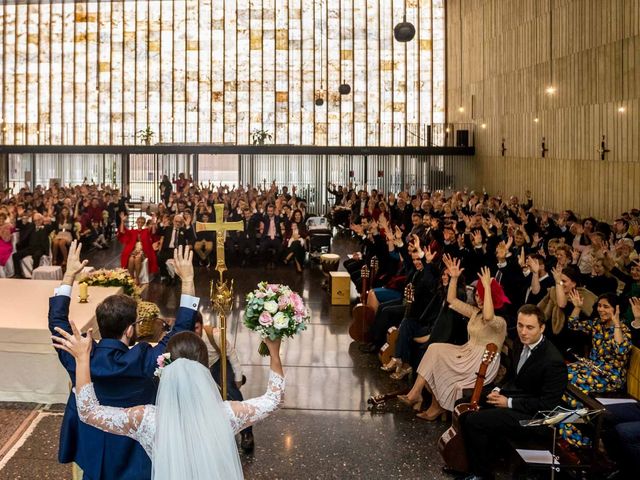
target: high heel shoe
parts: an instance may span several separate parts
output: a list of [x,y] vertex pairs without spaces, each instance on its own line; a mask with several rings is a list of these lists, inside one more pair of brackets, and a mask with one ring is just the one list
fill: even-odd
[[390,375],[390,378],[394,380],[400,380],[404,378],[406,376],[412,373],[413,370],[411,366],[404,368],[400,367],[402,366],[398,366],[395,372]]
[[422,404],[423,400],[420,396],[419,399],[415,401],[410,400],[408,396],[409,395],[398,395],[398,399],[404,404],[411,407],[414,410],[419,412],[421,409]]
[[445,410],[440,411],[434,414],[429,414],[427,409],[427,411],[421,412],[417,414],[416,413],[416,417],[426,421],[433,422],[439,419],[439,420],[443,422],[446,421],[447,417],[447,411]]
[[388,362],[388,363],[380,367],[382,371],[389,372],[395,372],[395,371],[398,366],[399,361],[393,358]]

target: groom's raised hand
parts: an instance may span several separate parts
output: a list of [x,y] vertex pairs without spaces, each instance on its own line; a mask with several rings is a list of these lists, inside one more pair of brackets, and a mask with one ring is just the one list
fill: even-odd
[[82,245],[75,240],[70,244],[67,262],[67,266],[65,274],[63,278],[62,284],[72,286],[76,277],[83,269],[88,264],[88,260],[80,261],[80,254]]
[[195,296],[193,260],[193,253],[189,246],[180,246],[174,250],[174,266],[176,273],[182,281],[182,294],[193,296]]

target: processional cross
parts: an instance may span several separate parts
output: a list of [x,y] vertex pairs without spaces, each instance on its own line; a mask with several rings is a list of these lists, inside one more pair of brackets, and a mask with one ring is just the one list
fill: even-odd
[[216,222],[210,223],[196,222],[196,232],[207,231],[216,231],[216,266],[215,270],[219,273],[219,280],[216,282],[212,279],[210,283],[210,294],[211,300],[214,310],[218,313],[220,329],[220,342],[221,382],[222,398],[226,401],[227,395],[226,329],[227,316],[230,312],[233,296],[233,281],[224,280],[223,275],[227,269],[225,261],[224,244],[225,232],[230,231],[240,231],[244,230],[244,224],[242,221],[232,222],[224,222],[224,204],[214,204]]

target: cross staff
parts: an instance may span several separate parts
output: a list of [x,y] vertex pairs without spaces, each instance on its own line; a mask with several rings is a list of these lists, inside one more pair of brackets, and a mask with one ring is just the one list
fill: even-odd
[[211,299],[213,307],[218,313],[220,328],[220,343],[221,381],[222,397],[225,401],[227,396],[226,325],[226,317],[230,311],[233,295],[233,284],[223,280],[223,273],[227,270],[224,253],[224,233],[227,231],[240,231],[244,230],[244,224],[242,221],[236,222],[224,222],[224,204],[214,204],[216,222],[210,223],[196,222],[196,232],[205,231],[216,231],[216,254],[217,258],[216,269],[219,273],[220,277],[219,281],[215,284],[215,293],[214,290],[214,281],[211,279]]
[[210,223],[196,222],[196,232],[207,231],[216,231],[216,254],[217,260],[215,270],[219,272],[221,282],[223,278],[223,272],[227,270],[224,253],[224,233],[227,231],[244,231],[244,224],[242,221],[230,222],[224,222],[224,204],[214,204],[216,222]]

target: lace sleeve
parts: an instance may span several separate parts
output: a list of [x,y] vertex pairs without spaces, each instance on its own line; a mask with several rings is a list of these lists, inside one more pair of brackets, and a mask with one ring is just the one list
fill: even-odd
[[265,418],[282,404],[284,399],[285,379],[271,370],[266,393],[264,395],[241,402],[225,402],[229,409],[231,417],[230,420],[234,432],[236,433],[253,424]]
[[139,406],[128,408],[123,408],[104,406],[100,404],[95,394],[93,384],[91,383],[82,387],[76,394],[77,407],[79,418],[85,423],[106,432],[130,437],[140,442],[146,450],[148,446],[142,437],[151,435],[152,439],[154,426],[154,415],[147,415],[147,409],[153,414],[151,406]]

